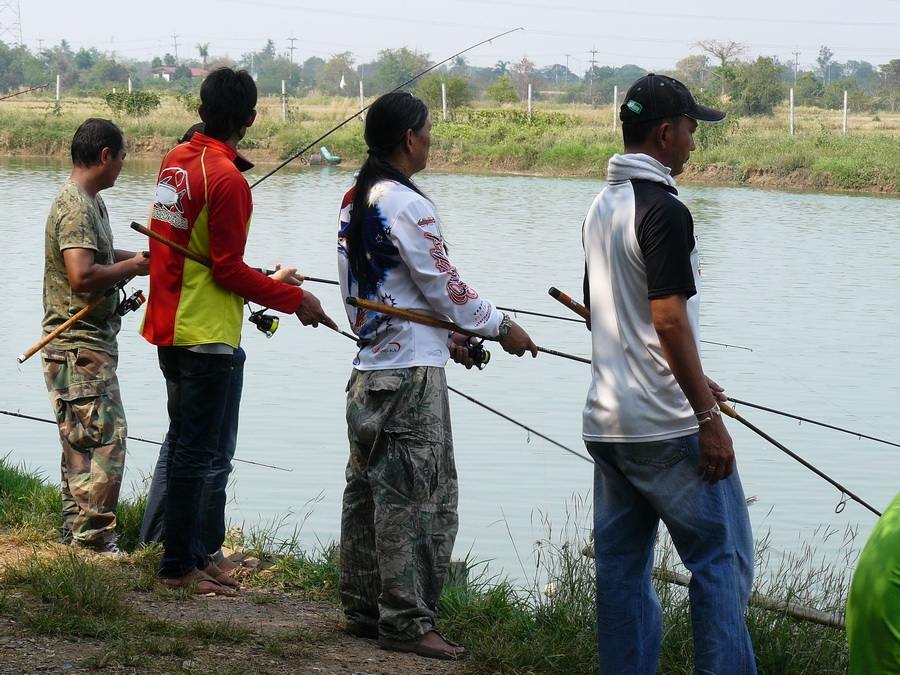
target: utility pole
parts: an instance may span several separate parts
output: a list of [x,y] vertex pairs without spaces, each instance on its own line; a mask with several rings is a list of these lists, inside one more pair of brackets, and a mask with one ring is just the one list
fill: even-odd
[[794,83],[796,86],[798,78],[799,60],[800,51],[798,50],[793,53],[795,57],[794,64]]
[[296,48],[295,49],[294,42],[298,39],[295,37],[291,37],[286,39],[290,42],[289,52],[290,54],[290,63],[293,64],[293,54]]
[[589,101],[590,105],[593,105],[592,87],[593,83],[593,77],[596,59],[596,54],[599,50],[593,49],[588,51],[591,55],[591,67],[589,73]]
[[173,44],[174,56],[177,66],[178,58],[178,45],[177,38],[178,38],[177,34],[173,34],[172,36]]
[[0,0],[0,41],[11,43],[16,46],[22,46],[22,33],[20,4],[18,0]]

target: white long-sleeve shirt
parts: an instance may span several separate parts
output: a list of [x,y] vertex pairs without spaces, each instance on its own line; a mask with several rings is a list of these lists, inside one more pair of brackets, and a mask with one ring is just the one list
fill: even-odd
[[[497,337],[502,315],[491,302],[480,297],[476,290],[465,283],[448,257],[437,215],[431,202],[406,186],[394,181],[385,180],[373,185],[369,195],[369,204],[363,225],[363,240],[368,262],[368,291],[361,296],[358,282],[350,270],[346,239],[355,188],[348,191],[343,200],[339,218],[338,263],[341,291],[344,296],[360,297],[404,309],[416,310],[454,323],[460,327],[488,337]],[[346,310],[352,329],[361,339],[361,347],[353,365],[359,370],[377,370],[418,366],[444,367],[449,357],[447,331],[347,305]]]

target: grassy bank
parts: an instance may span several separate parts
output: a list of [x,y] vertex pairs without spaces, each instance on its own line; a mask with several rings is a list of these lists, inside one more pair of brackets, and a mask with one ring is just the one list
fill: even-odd
[[[788,135],[785,110],[777,110],[772,117],[739,119],[720,130],[699,134],[698,149],[683,180],[708,183],[761,185],[778,188],[861,191],[900,194],[900,114],[862,115],[850,117],[850,134],[841,134],[839,113],[802,108],[796,112],[796,136]],[[485,172],[520,172],[553,175],[603,177],[609,156],[621,148],[621,138],[611,130],[611,110],[576,106],[561,108],[538,108],[531,119],[519,109],[457,110],[446,123],[435,116],[431,168]],[[65,157],[74,127],[86,117],[112,115],[101,99],[64,100],[58,111],[48,99],[33,98],[0,104],[0,153]],[[259,103],[259,118],[242,145],[255,160],[270,161],[284,159],[356,111],[358,104],[354,99],[291,99],[286,122],[282,122],[279,99],[266,99]],[[129,137],[132,153],[156,158],[165,152],[197,117],[174,99],[164,99],[161,107],[145,117],[117,119]],[[350,164],[358,164],[365,155],[360,122],[353,121],[324,142]]]
[[[139,550],[120,563],[102,560],[50,543],[59,524],[57,490],[40,478],[0,460],[0,551],[0,629],[0,653],[4,645],[3,626],[9,621],[28,635],[49,637],[91,647],[77,660],[79,666],[100,669],[142,667],[145,671],[290,672],[308,672],[326,654],[347,662],[395,658],[377,650],[372,643],[341,636],[336,590],[339,566],[330,546],[312,553],[301,550],[296,532],[285,541],[264,528],[233,533],[235,546],[263,560],[258,572],[245,580],[242,598],[205,605],[206,599],[162,589],[153,580],[159,549]],[[557,533],[545,522],[546,537],[537,543],[532,581],[526,585],[512,583],[471,562],[467,572],[448,584],[440,601],[439,628],[469,648],[470,659],[434,672],[583,674],[595,672],[594,562],[583,554],[579,543],[585,539],[584,513],[576,511],[565,528]],[[751,608],[747,616],[761,675],[846,673],[847,651],[843,631],[796,620],[783,613]],[[787,560],[770,561],[764,541],[758,548],[759,591],[770,597],[789,599],[829,611],[841,611],[846,594],[846,565],[837,570],[817,559],[812,550]],[[666,628],[659,672],[670,674],[692,673],[692,652],[689,607],[684,590],[658,581]],[[141,509],[141,501],[125,503],[120,535],[123,543],[134,542]],[[278,618],[267,631],[258,617],[259,611],[281,609],[294,623]],[[385,662],[382,673],[418,672],[414,662]],[[659,561],[665,569],[674,569],[672,547],[662,544]],[[324,624],[315,620],[313,610],[334,617]]]

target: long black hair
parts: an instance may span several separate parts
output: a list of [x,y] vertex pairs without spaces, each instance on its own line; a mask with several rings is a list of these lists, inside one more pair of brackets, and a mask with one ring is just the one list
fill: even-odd
[[389,159],[402,143],[407,130],[419,131],[425,126],[428,116],[428,108],[421,100],[406,92],[393,92],[378,98],[369,109],[366,116],[364,137],[368,148],[368,156],[357,175],[350,219],[345,236],[351,272],[358,282],[362,296],[367,283],[367,265],[363,231],[370,190],[377,182],[387,179],[403,184],[427,199],[422,191],[406,176],[389,163]]

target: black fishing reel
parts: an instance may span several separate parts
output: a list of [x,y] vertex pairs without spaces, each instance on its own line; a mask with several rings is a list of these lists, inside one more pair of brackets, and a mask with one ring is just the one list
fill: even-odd
[[277,330],[280,324],[279,316],[266,313],[266,308],[262,308],[251,312],[248,319],[260,332],[264,333],[267,338],[271,338]]
[[147,301],[141,289],[139,289],[133,292],[132,295],[126,297],[125,289],[121,289],[121,299],[116,308],[116,312],[119,316],[123,316],[128,313],[135,311]]
[[477,338],[470,338],[467,344],[468,353],[478,370],[483,370],[491,360],[491,353],[484,348],[484,340]]

